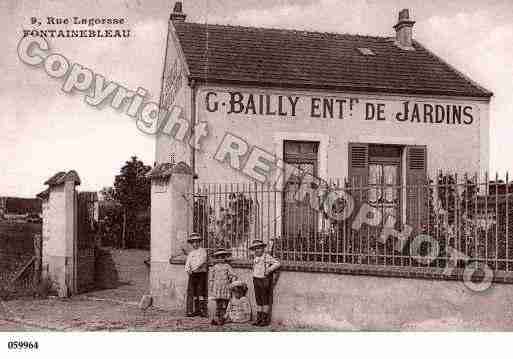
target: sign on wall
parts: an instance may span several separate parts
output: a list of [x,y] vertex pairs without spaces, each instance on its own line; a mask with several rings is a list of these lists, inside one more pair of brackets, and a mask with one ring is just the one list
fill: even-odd
[[351,97],[333,97],[273,94],[267,93],[246,93],[238,91],[212,91],[203,92],[204,109],[210,113],[223,113],[227,115],[235,115],[280,118],[284,119],[307,118],[325,120],[344,120],[353,119],[370,122],[421,123],[439,125],[464,126],[475,124],[478,119],[478,108],[469,104],[461,103],[445,103],[421,100],[411,100],[397,101]]

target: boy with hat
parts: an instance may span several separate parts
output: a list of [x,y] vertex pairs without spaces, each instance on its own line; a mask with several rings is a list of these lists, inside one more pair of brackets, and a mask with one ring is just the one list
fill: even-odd
[[238,278],[229,262],[231,252],[223,248],[219,248],[213,255],[215,264],[212,267],[209,272],[209,299],[215,301],[216,308],[214,317],[211,323],[213,325],[223,325],[224,323],[226,310],[230,297],[230,284]]
[[192,233],[188,239],[193,249],[187,256],[185,267],[185,271],[189,274],[187,294],[191,300],[193,308],[187,308],[186,316],[196,316],[200,315],[204,317],[208,316],[207,311],[207,304],[206,300],[207,296],[207,253],[205,249],[201,247],[201,236],[196,233]]
[[269,254],[264,252],[266,245],[262,240],[254,240],[249,249],[254,250],[255,255],[253,263],[253,280],[256,303],[257,319],[253,325],[260,326],[266,326],[270,324],[270,315],[269,311],[270,307],[270,299],[272,295],[272,273],[280,267],[280,262]]

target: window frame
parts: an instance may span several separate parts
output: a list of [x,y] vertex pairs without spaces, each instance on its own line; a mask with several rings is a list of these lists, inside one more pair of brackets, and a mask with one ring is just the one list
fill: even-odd
[[[400,228],[403,222],[403,207],[404,203],[403,198],[404,187],[403,184],[405,181],[402,165],[402,160],[403,154],[401,149],[401,154],[399,158],[383,157],[376,159],[369,156],[368,164],[367,165],[369,173],[368,183],[367,184],[369,192],[372,187],[378,187],[378,184],[370,184],[370,165],[380,165],[382,166],[391,165],[397,166],[396,170],[397,172],[398,183],[397,184],[398,187],[397,200],[398,198],[395,227]],[[384,170],[382,174],[381,182],[384,183]],[[387,186],[382,185],[381,188],[385,188]],[[383,221],[386,221],[386,218],[383,218]],[[368,194],[367,199],[370,198]]]

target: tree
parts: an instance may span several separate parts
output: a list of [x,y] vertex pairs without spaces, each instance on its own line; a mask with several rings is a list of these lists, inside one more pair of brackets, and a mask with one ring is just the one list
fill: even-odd
[[123,209],[123,224],[122,247],[126,248],[128,243],[134,239],[137,222],[137,213],[148,209],[150,205],[151,191],[151,181],[145,175],[152,168],[146,165],[135,156],[132,156],[130,161],[127,161],[121,169],[120,174],[115,177],[114,189],[113,194],[114,199],[120,203]]

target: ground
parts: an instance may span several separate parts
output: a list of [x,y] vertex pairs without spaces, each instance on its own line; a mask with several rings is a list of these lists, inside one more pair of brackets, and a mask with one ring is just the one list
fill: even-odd
[[133,304],[116,301],[101,299],[85,295],[81,295],[70,299],[51,298],[47,299],[21,299],[3,302],[0,306],[0,331],[32,331],[36,330],[77,331],[220,331],[224,330],[235,331],[262,330],[285,330],[276,326],[265,329],[256,328],[249,324],[239,325],[231,324],[221,327],[211,326],[207,318],[190,318],[184,317],[182,312],[165,311],[160,309],[152,308],[143,311]]
[[[267,328],[260,328],[254,327],[250,324],[231,324],[220,327],[210,325],[208,319],[202,318],[185,318],[182,311],[167,311],[154,308],[142,310],[135,305],[125,302],[80,295],[69,299],[50,298],[46,299],[22,299],[7,301],[0,303],[0,332],[21,331],[269,331],[291,331],[320,330],[324,328],[286,327],[274,325]],[[413,331],[460,331],[493,330],[493,326],[489,328],[484,324],[477,325],[471,321],[466,322],[460,318],[444,317],[421,322],[411,323],[396,330]]]

